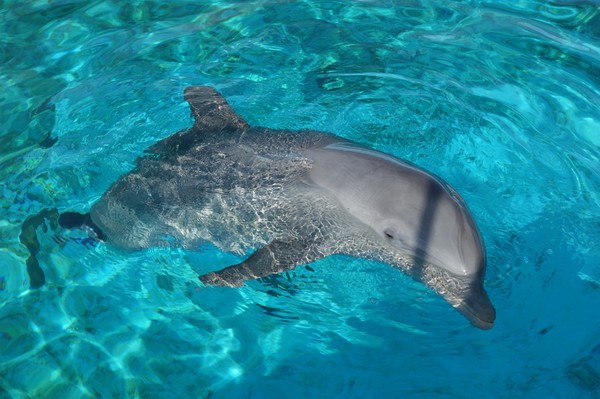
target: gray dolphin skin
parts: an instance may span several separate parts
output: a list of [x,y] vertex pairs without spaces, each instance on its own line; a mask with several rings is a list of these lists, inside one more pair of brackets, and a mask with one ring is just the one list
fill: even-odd
[[138,159],[136,168],[116,181],[90,211],[91,220],[112,244],[130,250],[161,246],[178,247],[196,250],[208,242],[227,252],[248,256],[243,262],[198,277],[206,285],[238,287],[246,281],[279,273],[333,254],[341,254],[383,262],[396,267],[431,288],[467,318],[474,326],[484,329],[491,328],[495,319],[495,311],[483,287],[486,259],[484,246],[478,229],[462,198],[443,180],[411,164],[328,133],[308,130],[292,131],[249,126],[212,87],[186,87],[184,96],[191,108],[195,123],[189,130],[173,134],[150,147],[146,155]]

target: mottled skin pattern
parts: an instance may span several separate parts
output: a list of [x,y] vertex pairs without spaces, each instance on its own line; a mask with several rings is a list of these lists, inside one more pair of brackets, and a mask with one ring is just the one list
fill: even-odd
[[333,144],[353,144],[348,141],[325,132],[276,130],[249,126],[214,89],[207,87],[190,87],[184,92],[196,121],[192,129],[177,133],[153,145],[138,162],[135,170],[119,179],[90,210],[91,218],[114,245],[133,250],[156,246],[169,246],[196,249],[208,241],[223,250],[241,255],[251,253],[242,263],[199,277],[206,285],[239,286],[246,280],[263,277],[309,263],[332,254],[344,254],[381,261],[395,266],[431,287],[480,328],[490,328],[496,315],[482,286],[485,259],[476,274],[460,277],[429,263],[415,251],[401,251],[381,238],[383,234],[366,225],[341,204],[336,195],[315,183],[311,173],[319,150]]

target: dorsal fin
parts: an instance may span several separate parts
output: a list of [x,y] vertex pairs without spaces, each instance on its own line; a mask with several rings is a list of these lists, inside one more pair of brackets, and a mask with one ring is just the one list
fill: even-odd
[[188,130],[175,133],[168,137],[161,140],[148,148],[147,153],[151,153],[165,155],[178,155],[185,152],[204,139],[206,133],[213,133],[217,132],[224,133],[237,131],[249,127],[242,117],[237,114],[217,91],[211,87],[203,86],[191,86],[184,89],[184,98],[189,103],[195,122],[194,127]]
[[247,128],[248,124],[235,112],[223,97],[214,88],[205,86],[189,86],[184,91],[184,98],[189,103],[195,122],[195,128],[202,130],[212,130],[227,131]]

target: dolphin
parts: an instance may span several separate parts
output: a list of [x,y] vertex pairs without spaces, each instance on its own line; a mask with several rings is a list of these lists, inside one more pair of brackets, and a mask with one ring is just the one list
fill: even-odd
[[486,258],[483,241],[474,220],[460,195],[443,180],[410,163],[325,132],[309,130],[291,131],[251,126],[211,87],[195,86],[184,89],[184,98],[189,103],[195,122],[190,129],[176,133],[154,144],[137,161],[135,169],[117,180],[81,220],[89,229],[113,245],[131,250],[162,246],[197,249],[209,241],[222,250],[247,257],[243,262],[198,277],[204,285],[238,287],[248,281],[279,273],[333,254],[342,254],[379,261],[396,267],[432,289],[468,319],[474,326],[484,329],[492,328],[496,313],[483,286]]

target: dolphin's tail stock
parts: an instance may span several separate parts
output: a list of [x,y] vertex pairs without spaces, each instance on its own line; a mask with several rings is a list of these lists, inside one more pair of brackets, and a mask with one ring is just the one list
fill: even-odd
[[[67,229],[73,229],[77,228],[86,232],[92,240],[99,241],[105,241],[105,234],[94,224],[90,217],[89,213],[83,214],[75,212],[68,212],[60,213],[54,208],[50,209],[46,208],[36,214],[28,216],[22,224],[19,240],[29,251],[29,255],[26,261],[27,272],[29,276],[31,288],[38,288],[44,285],[45,281],[45,276],[43,270],[40,266],[36,256],[40,249],[40,243],[37,231],[41,226],[43,232],[47,232],[49,228],[56,231],[59,227]],[[60,238],[57,234],[52,237],[58,244],[64,244],[65,240]]]
[[100,241],[105,241],[106,237],[99,227],[92,221],[89,213],[83,214],[75,212],[65,212],[60,215],[58,219],[58,223],[61,227],[65,228],[70,229],[78,228],[83,230],[93,239]]

